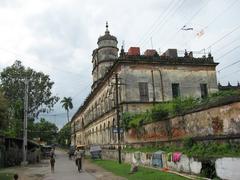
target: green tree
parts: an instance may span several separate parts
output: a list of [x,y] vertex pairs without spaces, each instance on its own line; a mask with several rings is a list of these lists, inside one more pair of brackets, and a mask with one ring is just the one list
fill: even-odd
[[8,127],[5,131],[5,135],[16,137],[22,136],[22,132],[21,130],[23,125],[22,120],[23,122],[24,108],[24,100],[25,82],[26,78],[29,82],[28,101],[29,106],[28,113],[29,118],[33,119],[38,116],[39,112],[47,112],[51,111],[54,105],[59,99],[57,96],[53,96],[51,90],[54,83],[50,80],[49,76],[41,72],[37,72],[30,68],[26,68],[22,65],[21,61],[17,61],[11,66],[7,67],[0,73],[1,85],[2,91],[3,89],[4,96],[9,102],[10,106],[9,107],[9,112]]
[[29,80],[29,93],[28,91],[29,107],[28,112],[31,117],[37,117],[40,112],[47,112],[51,111],[54,105],[59,99],[57,96],[53,96],[51,90],[53,86],[54,82],[50,80],[49,76],[41,72],[37,72],[30,68],[26,68],[22,65],[21,61],[17,61],[11,66],[6,68],[2,71],[0,75],[1,81],[1,85],[4,92],[6,98],[10,101],[12,106],[16,106],[19,102],[23,102],[24,98],[25,85],[24,83],[25,79]]
[[43,141],[47,142],[49,144],[55,143],[56,141],[57,133],[58,129],[56,125],[55,124],[45,120],[44,118],[41,118],[39,122],[34,123],[33,126],[32,134],[35,134],[31,136],[34,137],[39,138]]
[[62,101],[61,99],[62,106],[67,112],[67,119],[69,123],[69,109],[72,109],[73,108],[72,99],[71,97],[66,98],[68,97],[64,97]]
[[[67,146],[65,145],[69,146],[70,145],[71,137],[71,130],[70,123],[66,123],[68,124],[65,124],[61,130],[59,132],[57,137],[58,137],[57,139],[58,143],[62,146]],[[66,143],[66,139],[68,143],[67,145]]]
[[4,96],[1,90],[0,91],[0,127],[1,135],[2,133],[4,130],[4,129],[8,127],[8,108],[9,104],[7,100]]

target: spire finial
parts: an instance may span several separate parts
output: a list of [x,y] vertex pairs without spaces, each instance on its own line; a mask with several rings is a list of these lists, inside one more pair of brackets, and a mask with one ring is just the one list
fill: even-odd
[[110,33],[108,29],[108,21],[106,21],[106,29],[105,34],[109,34]]
[[106,31],[108,31],[108,21],[106,21]]

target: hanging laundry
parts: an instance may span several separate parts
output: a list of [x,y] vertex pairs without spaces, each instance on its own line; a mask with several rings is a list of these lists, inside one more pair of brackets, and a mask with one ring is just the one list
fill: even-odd
[[168,161],[172,161],[172,153],[171,152],[167,154],[167,159]]
[[163,151],[158,151],[154,153],[152,157],[152,166],[157,167],[161,167],[162,168],[163,167],[163,163],[162,158]]
[[179,152],[174,152],[172,158],[173,158],[172,161],[175,162],[179,162],[181,157],[181,153]]
[[140,152],[134,152],[133,157],[133,163],[140,163]]

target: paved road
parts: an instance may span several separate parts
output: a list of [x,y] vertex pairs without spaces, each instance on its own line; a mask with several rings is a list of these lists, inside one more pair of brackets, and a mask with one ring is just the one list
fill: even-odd
[[86,171],[83,162],[83,171],[80,172],[80,174],[77,170],[77,168],[73,160],[69,160],[65,152],[57,151],[56,152],[56,158],[55,169],[54,173],[51,173],[49,172],[44,179],[45,180],[80,180],[78,179],[87,180],[95,180],[96,178],[96,177]]
[[1,168],[0,172],[13,173],[13,174],[17,173],[19,176],[19,180],[125,180],[125,178],[120,177],[116,176],[110,172],[109,172],[94,164],[93,164],[86,160],[83,164],[83,170],[80,174],[78,171],[73,160],[69,160],[66,152],[62,151],[63,150],[58,150],[57,152],[56,150],[56,155],[55,172],[51,173],[49,160],[42,160],[41,163],[35,164],[30,164],[24,167],[19,166],[2,169]]

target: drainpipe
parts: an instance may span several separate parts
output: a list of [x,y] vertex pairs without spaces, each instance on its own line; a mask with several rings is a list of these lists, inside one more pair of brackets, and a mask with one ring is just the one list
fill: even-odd
[[165,101],[164,98],[164,88],[162,76],[161,70],[159,68],[158,72],[159,70],[161,84],[161,89],[162,99],[163,103]]
[[154,81],[153,70],[151,70],[152,83],[153,93],[153,103],[154,105],[156,100],[155,93],[155,85]]

